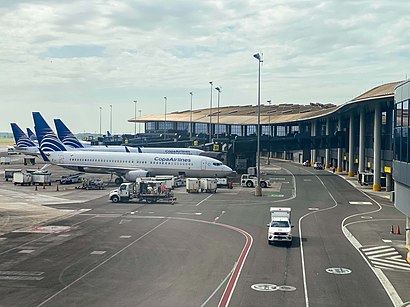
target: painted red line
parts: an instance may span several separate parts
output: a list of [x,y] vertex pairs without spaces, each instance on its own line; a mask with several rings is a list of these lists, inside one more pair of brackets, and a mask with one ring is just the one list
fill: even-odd
[[245,245],[240,255],[236,265],[232,274],[225,289],[220,301],[218,307],[227,307],[231,298],[243,266],[252,244],[253,240],[252,236],[243,230],[229,225],[222,224],[222,226],[232,229],[244,235],[246,239]]

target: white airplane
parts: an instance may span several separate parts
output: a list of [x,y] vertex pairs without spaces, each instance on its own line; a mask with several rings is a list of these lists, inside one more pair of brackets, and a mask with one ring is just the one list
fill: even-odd
[[[148,153],[180,154],[193,155],[199,155],[204,152],[203,150],[190,148],[166,148],[144,147],[138,147],[136,148],[127,146],[117,145],[103,146],[105,145],[90,145],[89,143],[80,141],[77,138],[70,130],[62,121],[61,119],[54,119],[54,121],[57,132],[59,138],[68,150],[74,149],[78,150],[91,151],[120,152],[124,152],[131,151],[129,152]],[[110,133],[107,131],[107,135]]]
[[159,175],[182,175],[190,177],[225,177],[233,173],[232,169],[215,159],[203,156],[194,155],[147,153],[115,152],[111,152],[67,151],[63,144],[38,112],[33,112],[36,134],[40,143],[40,153],[45,161],[55,165],[83,172],[116,174],[119,177],[114,180],[118,185],[122,182],[124,178],[129,181],[134,181],[139,177],[143,177]]

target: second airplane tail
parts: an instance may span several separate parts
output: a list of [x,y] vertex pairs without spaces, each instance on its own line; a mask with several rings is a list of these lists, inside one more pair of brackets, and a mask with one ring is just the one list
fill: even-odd
[[35,126],[35,129],[41,151],[45,152],[48,151],[66,151],[64,144],[59,140],[57,136],[47,123],[39,112],[33,112],[33,118]]

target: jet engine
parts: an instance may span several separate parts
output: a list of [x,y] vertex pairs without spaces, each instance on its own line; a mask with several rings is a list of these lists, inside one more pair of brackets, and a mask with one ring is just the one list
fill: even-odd
[[148,177],[148,171],[142,170],[134,170],[127,172],[124,176],[126,180],[130,182],[134,182],[137,178],[142,177]]

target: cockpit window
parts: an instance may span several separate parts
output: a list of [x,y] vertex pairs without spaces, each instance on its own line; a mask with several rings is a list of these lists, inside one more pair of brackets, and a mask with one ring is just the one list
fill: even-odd
[[216,166],[221,166],[222,164],[223,163],[214,162],[213,165]]

